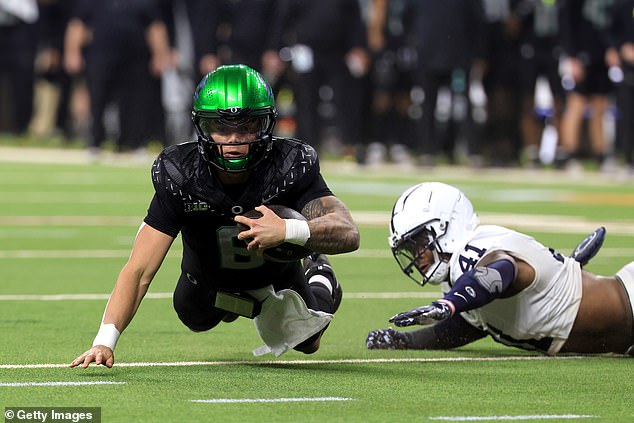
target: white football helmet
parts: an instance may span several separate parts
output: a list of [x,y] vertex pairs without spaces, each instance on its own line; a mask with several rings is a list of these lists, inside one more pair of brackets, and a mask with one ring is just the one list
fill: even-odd
[[[425,182],[409,188],[397,200],[392,211],[389,242],[392,251],[403,272],[421,286],[427,283],[438,284],[449,279],[449,258],[440,254],[453,254],[475,229],[479,222],[471,203],[464,193],[452,186],[438,182]],[[423,272],[417,267],[416,262],[429,248],[433,252],[434,263]],[[419,281],[413,270],[418,270],[423,277]]]

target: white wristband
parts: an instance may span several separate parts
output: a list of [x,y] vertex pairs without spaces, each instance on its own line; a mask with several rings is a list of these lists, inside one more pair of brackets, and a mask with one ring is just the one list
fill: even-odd
[[116,345],[120,334],[115,325],[111,323],[107,324],[101,323],[98,333],[93,342],[93,346],[98,345],[103,345],[108,347],[114,351]]
[[301,246],[305,245],[307,241],[310,237],[310,232],[309,227],[307,221],[296,219],[284,219],[286,224],[286,232],[285,241],[294,244],[301,245]]

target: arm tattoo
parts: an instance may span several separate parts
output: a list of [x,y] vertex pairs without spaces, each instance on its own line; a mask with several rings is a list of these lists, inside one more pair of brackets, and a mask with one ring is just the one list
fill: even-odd
[[302,214],[309,220],[309,226],[311,234],[306,246],[314,251],[327,254],[335,254],[353,251],[357,249],[359,245],[359,233],[356,225],[351,216],[349,211],[342,201],[333,196],[326,196],[311,201],[306,204],[302,210]]

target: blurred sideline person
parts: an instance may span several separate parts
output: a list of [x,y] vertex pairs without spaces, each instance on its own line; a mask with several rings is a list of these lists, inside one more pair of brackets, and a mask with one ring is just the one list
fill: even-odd
[[[619,111],[619,118],[617,122],[617,129],[616,150],[622,154],[625,161],[625,178],[631,178],[634,174],[634,21],[632,17],[634,6],[634,0],[622,0],[617,3],[612,11],[612,19],[610,27],[610,47],[606,53],[606,58],[610,71],[617,73],[617,77],[613,79],[616,86],[616,104]],[[622,75],[618,77],[619,70]]]
[[413,0],[372,0],[370,17],[368,24],[368,47],[372,57],[370,73],[370,106],[368,122],[364,139],[367,143],[363,158],[363,163],[370,166],[382,164],[388,155],[391,161],[406,169],[411,168],[414,163],[411,154],[416,146],[413,124],[410,116],[414,114],[410,92],[412,88],[412,72],[415,66],[416,53],[407,36],[412,13]]
[[471,203],[464,193],[451,186],[436,182],[429,182],[414,186],[405,191],[397,201],[392,212],[390,244],[395,257],[404,273],[419,284],[442,284],[443,297],[432,304],[394,315],[389,321],[400,327],[435,324],[412,332],[400,332],[391,328],[371,331],[365,341],[369,349],[449,349],[465,345],[489,335],[496,341],[507,345],[552,355],[559,353],[609,353],[628,354],[634,350],[632,304],[634,296],[634,262],[629,263],[612,276],[595,275],[582,269],[602,245],[605,230],[602,226],[580,243],[569,258],[528,236],[500,226],[480,225]]
[[0,1],[0,132],[7,132],[22,136],[28,132],[28,125],[32,118],[35,75],[35,61],[37,45],[37,27],[40,14],[36,0],[23,0],[18,2],[14,1]]
[[420,0],[413,2],[411,32],[412,42],[416,46],[417,58],[414,83],[422,89],[422,116],[415,121],[416,130],[420,152],[420,164],[424,166],[432,166],[437,163],[439,156],[444,155],[453,163],[456,158],[456,144],[464,136],[467,152],[472,165],[481,165],[481,150],[476,132],[473,127],[472,110],[468,97],[472,75],[483,75],[486,64],[484,57],[485,37],[485,23],[482,1],[464,0],[446,0],[442,1]]
[[[90,155],[97,156],[107,135],[103,118],[108,104],[114,102],[118,107],[119,131],[117,145],[121,150],[143,150],[151,140],[164,141],[164,111],[161,103],[160,74],[173,66],[174,59],[170,47],[167,30],[157,0],[139,0],[129,1],[107,0],[96,2],[89,0],[77,0],[75,8],[67,26],[64,44],[64,66],[69,75],[76,76],[85,72],[90,99],[92,126],[88,148]],[[157,103],[159,107],[148,108],[147,103]]]
[[590,141],[590,157],[597,162],[603,172],[610,173],[615,170],[612,152],[606,138],[604,127],[604,117],[609,105],[609,96],[614,90],[613,83],[609,80],[606,54],[609,47],[609,31],[611,11],[614,0],[563,0],[559,2],[560,18],[559,23],[561,45],[563,49],[563,58],[562,67],[563,75],[562,84],[566,91],[565,104],[561,122],[560,147],[557,153],[556,164],[560,167],[573,172],[582,170],[579,162],[582,128],[585,115],[589,111],[588,126],[588,137]]
[[[562,86],[559,71],[559,58],[561,54],[558,19],[559,7],[556,2],[532,1],[527,3],[521,2],[518,8],[518,15],[521,22],[519,79],[522,93],[522,110],[520,122],[524,164],[528,167],[538,167],[552,162],[560,130],[561,115],[564,107],[565,94]],[[551,149],[546,148],[550,146],[549,141],[556,145]]]
[[[100,329],[90,349],[75,359],[70,365],[86,367],[92,362],[112,367],[114,360],[113,351],[120,333],[127,327],[174,240],[180,232],[183,242],[182,272],[174,293],[174,307],[181,321],[193,331],[207,331],[222,322],[232,322],[240,315],[251,317],[265,345],[253,353],[259,355],[270,352],[278,356],[292,348],[310,354],[319,348],[321,336],[340,304],[342,290],[325,255],[349,252],[359,247],[359,232],[346,206],[331,192],[320,173],[318,157],[314,149],[299,140],[271,137],[276,118],[273,93],[269,85],[258,72],[244,65],[220,66],[203,78],[194,93],[193,118],[198,140],[168,147],[156,158],[152,170],[155,193],[136,238],[130,259],[121,271],[105,311]],[[284,242],[299,244],[322,254],[312,254],[301,263],[264,261],[263,251]],[[309,221],[279,218],[265,204],[285,205],[301,212]],[[264,215],[256,220],[239,215],[254,208]],[[250,229],[239,232],[237,223],[246,224]]]
[[[292,87],[296,107],[297,137],[305,141],[320,153],[324,136],[324,123],[329,123],[336,129],[343,145],[352,146],[360,144],[364,102],[364,78],[369,71],[370,59],[367,49],[367,32],[362,19],[359,0],[291,0],[276,2],[272,21],[267,35],[266,48],[262,56],[262,71],[271,78],[287,77]],[[323,107],[329,102],[335,108]]]

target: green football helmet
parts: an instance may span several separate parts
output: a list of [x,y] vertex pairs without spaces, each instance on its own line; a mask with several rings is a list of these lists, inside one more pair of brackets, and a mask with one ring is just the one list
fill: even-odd
[[[236,173],[253,169],[265,159],[272,148],[272,133],[276,120],[275,101],[271,87],[257,71],[245,65],[224,65],[207,74],[200,82],[195,90],[192,117],[198,138],[199,149],[204,159],[221,170]],[[210,135],[214,132],[231,132],[256,134],[256,140],[236,143],[232,145],[249,145],[248,155],[238,158],[224,158],[223,148],[226,144],[216,142]]]

